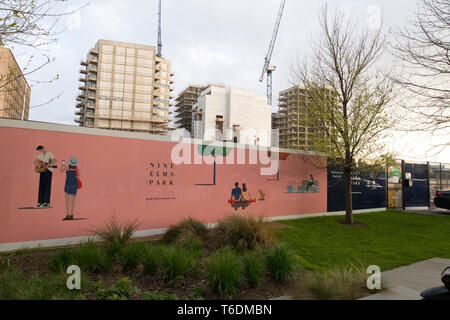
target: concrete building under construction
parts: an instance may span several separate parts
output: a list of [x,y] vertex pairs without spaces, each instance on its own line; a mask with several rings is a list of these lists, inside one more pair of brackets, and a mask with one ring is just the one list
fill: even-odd
[[81,62],[80,92],[77,97],[76,114],[80,117],[74,120],[82,126],[88,127],[149,133],[167,135],[170,129],[169,125],[170,103],[173,80],[172,81],[171,63],[167,60],[157,56],[157,48],[152,46],[105,40],[99,40],[95,47],[89,50],[86,61]]
[[265,146],[270,146],[271,142],[271,106],[267,104],[267,98],[250,91],[233,88],[228,88],[218,85],[211,85],[201,92],[193,109],[193,121],[192,132],[194,138],[210,141],[230,142],[243,144]]
[[279,109],[278,113],[272,115],[272,129],[279,129],[279,147],[284,148],[288,148],[308,150],[311,143],[308,138],[309,134],[313,129],[304,124],[301,120],[307,118],[307,97],[305,88],[298,86],[294,86],[279,93]]
[[184,129],[192,134],[192,119],[193,107],[201,93],[207,87],[196,85],[191,85],[180,93],[176,100],[175,109],[174,111],[176,120],[175,121],[176,126],[177,124],[177,129]]

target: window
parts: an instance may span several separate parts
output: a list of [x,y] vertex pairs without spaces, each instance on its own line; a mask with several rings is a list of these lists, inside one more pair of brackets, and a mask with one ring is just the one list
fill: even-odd
[[125,71],[125,73],[130,75],[134,74],[134,67],[132,66],[126,66]]
[[101,68],[101,71],[105,71],[110,72],[112,71],[112,64],[110,63],[106,63],[102,62],[101,66],[100,70]]
[[112,109],[115,110],[122,110],[123,108],[123,102],[121,101],[112,101]]
[[113,59],[113,56],[110,54],[103,54],[101,55],[102,63],[104,62],[107,63],[112,63]]
[[138,67],[137,70],[137,75],[140,76],[152,76],[153,74],[153,69],[149,68],[142,67]]
[[102,48],[102,52],[105,53],[112,54],[113,52],[113,46],[109,45],[103,45]]
[[116,56],[115,63],[117,64],[121,64],[121,65],[125,64],[125,57],[123,56]]
[[121,73],[121,74],[125,73],[125,66],[123,65],[116,64],[115,67],[115,72],[117,73]]
[[137,53],[138,58],[139,57],[148,58],[153,58],[153,51],[139,49]]
[[116,47],[116,55],[123,56],[126,54],[126,48],[122,47]]
[[149,68],[153,67],[153,60],[147,59],[138,58],[137,61],[137,65],[141,67],[149,67]]

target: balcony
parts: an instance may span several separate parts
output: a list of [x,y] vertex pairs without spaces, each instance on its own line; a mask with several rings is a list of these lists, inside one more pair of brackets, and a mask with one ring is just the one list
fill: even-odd
[[89,65],[87,69],[89,73],[90,72],[96,73],[98,72],[98,68],[97,67],[93,65]]
[[80,65],[85,66],[89,65],[88,64],[88,62],[86,61],[80,61]]
[[97,57],[93,55],[89,55],[87,59],[88,64],[89,63],[92,63],[97,64],[98,62],[98,57]]
[[85,117],[87,118],[91,118],[94,119],[95,117],[95,113],[90,111],[88,111],[85,113]]
[[77,108],[81,108],[85,107],[85,103],[83,102],[81,102],[77,104],[76,107]]
[[84,69],[80,69],[79,72],[79,73],[83,74],[87,74],[88,70],[87,72],[87,69],[83,68]]
[[82,109],[78,111],[74,114],[80,116],[84,115],[84,110]]
[[88,52],[95,55],[98,55],[99,53],[97,49],[93,48]]
[[84,121],[83,117],[79,117],[81,118],[75,118],[74,120],[75,122],[80,124],[84,123]]
[[86,85],[81,84],[78,88],[83,91],[87,90],[86,89]]
[[79,80],[79,82],[85,82],[88,80],[84,77],[80,77]]

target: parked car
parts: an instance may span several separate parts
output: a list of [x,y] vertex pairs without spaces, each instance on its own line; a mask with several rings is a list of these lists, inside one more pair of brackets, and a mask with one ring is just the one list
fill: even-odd
[[436,195],[434,199],[434,203],[438,208],[449,209],[450,211],[450,190],[442,191],[438,191],[440,190],[436,191]]

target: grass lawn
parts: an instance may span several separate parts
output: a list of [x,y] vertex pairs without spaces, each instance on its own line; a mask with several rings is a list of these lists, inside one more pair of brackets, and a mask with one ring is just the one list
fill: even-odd
[[280,222],[292,227],[276,230],[279,239],[288,243],[298,256],[303,269],[312,270],[328,270],[336,266],[365,265],[379,265],[382,271],[436,257],[445,258],[450,258],[450,216],[428,215],[389,210],[384,212],[376,213],[359,214],[354,216],[354,220],[369,226],[365,228],[358,228],[341,225],[337,221],[345,219],[341,216],[312,218],[295,220],[281,221]]

